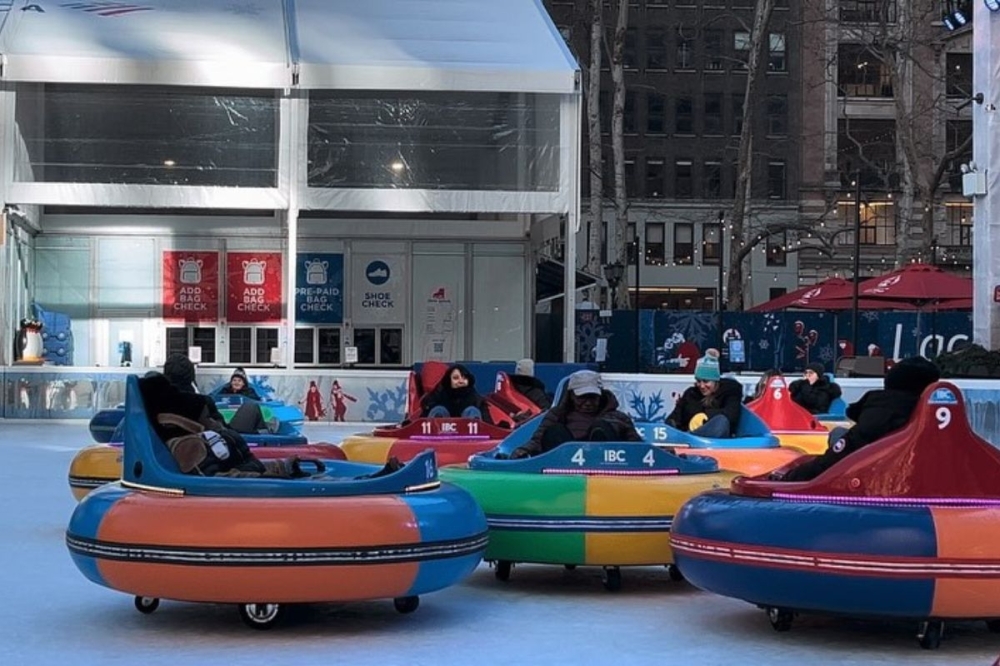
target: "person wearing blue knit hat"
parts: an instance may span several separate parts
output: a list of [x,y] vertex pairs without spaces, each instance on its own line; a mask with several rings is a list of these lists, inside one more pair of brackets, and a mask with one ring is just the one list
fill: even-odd
[[741,385],[735,380],[721,377],[718,349],[708,349],[703,357],[697,361],[694,374],[695,384],[684,392],[677,401],[674,409],[666,419],[667,425],[699,436],[713,438],[728,438],[733,436],[739,423],[741,413],[743,390]]

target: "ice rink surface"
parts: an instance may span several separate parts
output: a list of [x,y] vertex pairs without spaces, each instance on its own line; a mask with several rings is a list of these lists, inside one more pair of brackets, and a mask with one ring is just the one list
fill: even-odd
[[[284,624],[264,633],[243,626],[233,606],[163,602],[157,612],[146,617],[134,610],[132,597],[91,584],[75,568],[64,544],[64,531],[75,503],[67,486],[67,471],[74,453],[91,442],[85,423],[33,423],[0,421],[0,448],[5,454],[0,496],[0,565],[4,594],[0,609],[0,666],[112,664],[169,665],[280,664],[312,665],[563,664],[803,665],[854,665],[907,664],[990,666],[1000,651],[1000,634],[991,634],[982,623],[949,623],[940,649],[931,652],[917,647],[914,623],[860,621],[817,616],[800,616],[789,633],[775,633],[762,611],[749,604],[704,593],[683,582],[672,582],[663,568],[623,569],[623,590],[615,594],[603,590],[599,569],[517,566],[507,584],[497,581],[485,563],[463,584],[421,598],[421,606],[413,615],[398,615],[389,601],[297,607]],[[371,426],[331,426],[308,424],[305,432],[310,439],[337,442],[345,435]]]

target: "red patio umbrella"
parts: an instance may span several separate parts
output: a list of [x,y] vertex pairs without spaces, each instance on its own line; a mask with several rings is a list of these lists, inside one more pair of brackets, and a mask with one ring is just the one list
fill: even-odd
[[[844,298],[827,298],[815,299],[789,306],[791,308],[814,310],[838,311],[849,310],[853,309],[853,297]],[[897,300],[866,298],[858,298],[858,310],[876,310],[880,311],[895,310],[905,310],[912,311],[918,309],[916,305],[910,302]]]
[[801,299],[811,300],[819,297],[831,291],[839,289],[846,285],[849,289],[851,282],[838,277],[832,277],[818,283],[800,288],[777,297],[747,310],[747,312],[769,312],[792,307],[801,307],[801,305],[793,305],[793,303]]
[[958,299],[971,299],[973,295],[973,281],[944,271],[940,267],[924,264],[911,264],[885,275],[863,281],[859,285],[859,298],[905,300],[920,305]]

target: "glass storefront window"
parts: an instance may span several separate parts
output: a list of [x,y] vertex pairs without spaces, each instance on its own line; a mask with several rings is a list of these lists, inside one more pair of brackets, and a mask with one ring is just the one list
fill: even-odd
[[269,187],[277,187],[278,98],[273,92],[154,87],[53,85],[18,87],[16,113],[17,128],[27,149],[29,164],[19,171],[31,174],[27,179],[34,182]]
[[313,92],[309,101],[308,155],[308,186],[315,188],[392,188],[449,190],[506,190],[527,192],[558,191],[560,106],[558,95],[471,92],[377,93],[352,92]]

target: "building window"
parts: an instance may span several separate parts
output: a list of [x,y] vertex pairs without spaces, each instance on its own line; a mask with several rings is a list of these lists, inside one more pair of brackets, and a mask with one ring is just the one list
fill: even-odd
[[704,197],[708,199],[717,199],[722,197],[722,162],[714,161],[704,163]]
[[893,97],[893,88],[889,70],[883,61],[865,45],[841,43],[838,47],[838,95],[850,97]]
[[734,34],[733,45],[734,43],[734,58],[736,62],[735,69],[746,69],[749,55],[750,43],[750,33],[743,31],[736,31]]
[[358,351],[358,365],[400,366],[403,362],[402,343],[403,337],[403,329],[398,327],[385,327],[379,328],[368,327],[364,328],[356,328],[354,332],[354,343]]
[[704,135],[723,135],[723,98],[721,93],[706,93],[704,96]]
[[650,198],[659,198],[663,196],[665,173],[664,161],[661,159],[646,159],[646,186],[645,195]]
[[954,246],[972,246],[973,217],[973,203],[954,203],[950,202],[946,204],[948,232],[948,244]]
[[703,32],[704,38],[705,60],[705,70],[710,71],[720,71],[724,70],[724,34],[723,30],[707,29]]
[[949,187],[953,193],[962,193],[962,180],[961,165],[973,159],[972,140],[973,124],[971,120],[948,120],[946,124],[946,148],[947,154],[955,154],[948,166],[949,174]]
[[667,68],[667,52],[666,35],[663,29],[651,29],[646,31],[646,70],[663,70]]
[[896,158],[895,121],[891,120],[853,118],[838,120],[838,166],[841,176],[842,183],[846,186],[853,182],[856,172],[861,171],[861,187],[866,190],[879,190],[883,192],[895,186],[897,162]]
[[841,0],[839,4],[840,14],[840,21],[847,23],[896,23],[896,0]]
[[693,195],[693,163],[689,160],[679,160],[675,162],[675,198],[691,198]]
[[[895,244],[896,232],[896,220],[894,203],[888,199],[878,201],[863,201],[861,205],[861,235],[859,241],[861,245],[873,245],[886,246]],[[840,201],[838,208],[838,220],[842,228],[851,230],[839,237],[839,245],[853,245],[853,232],[855,220],[855,205],[852,200]]]
[[783,95],[770,95],[767,99],[767,134],[770,136],[785,136],[788,132],[788,119],[787,98]]
[[768,164],[768,178],[767,182],[768,188],[768,198],[775,199],[785,199],[787,195],[786,172],[786,165],[784,161],[770,161]]
[[341,333],[339,328],[331,327],[309,327],[307,328],[297,328],[295,332],[295,363],[303,365],[340,365],[341,353]]
[[167,357],[173,354],[181,354],[188,357],[190,347],[201,347],[201,363],[210,364],[216,362],[216,329],[212,327],[201,327],[189,326],[187,327],[167,327],[166,332],[166,353]]
[[623,114],[623,132],[627,134],[637,134],[636,103],[636,93],[632,92],[626,92]]
[[626,196],[630,198],[638,196],[636,180],[636,167],[634,159],[626,159],[624,165],[625,184]]
[[768,235],[766,239],[766,245],[765,249],[767,266],[785,266],[787,263],[787,232],[783,231],[781,232]]
[[785,72],[787,69],[786,48],[785,35],[782,33],[769,33],[769,54],[768,71],[773,72]]
[[234,365],[251,364],[271,364],[272,360],[271,350],[278,347],[279,329],[272,327],[230,327],[228,331],[229,343],[229,363]]
[[973,83],[973,58],[971,53],[946,53],[946,91],[949,98],[969,99],[972,95]]
[[623,59],[623,68],[631,70],[638,70],[637,42],[638,38],[636,28],[627,28],[625,36]]
[[783,287],[770,287],[769,290],[769,301],[784,295],[787,293],[787,289]]
[[665,96],[658,93],[650,93],[647,99],[647,134],[662,134],[666,132],[665,121]]
[[692,99],[688,97],[678,97],[675,103],[675,133],[690,135],[694,133],[693,124],[693,106]]
[[721,259],[721,225],[716,223],[707,223],[702,226],[703,233],[702,256],[702,261],[703,265],[718,265]]
[[733,95],[732,100],[732,126],[733,128],[732,135],[737,136],[741,135],[743,126],[744,100],[743,95]]
[[693,256],[694,252],[693,241],[694,225],[689,223],[676,223],[674,226],[673,260],[675,264],[682,265],[689,265],[693,264]]
[[624,242],[627,246],[626,259],[628,265],[635,265],[637,261],[636,245],[638,240],[636,223],[628,223]]
[[607,221],[601,220],[601,233],[600,256],[600,260],[603,265],[608,263],[608,225]]
[[664,223],[647,223],[645,226],[645,250],[644,261],[645,265],[661,266],[665,264],[665,227]]
[[688,34],[694,34],[695,30],[678,25],[676,35],[676,69],[694,69],[694,39]]

